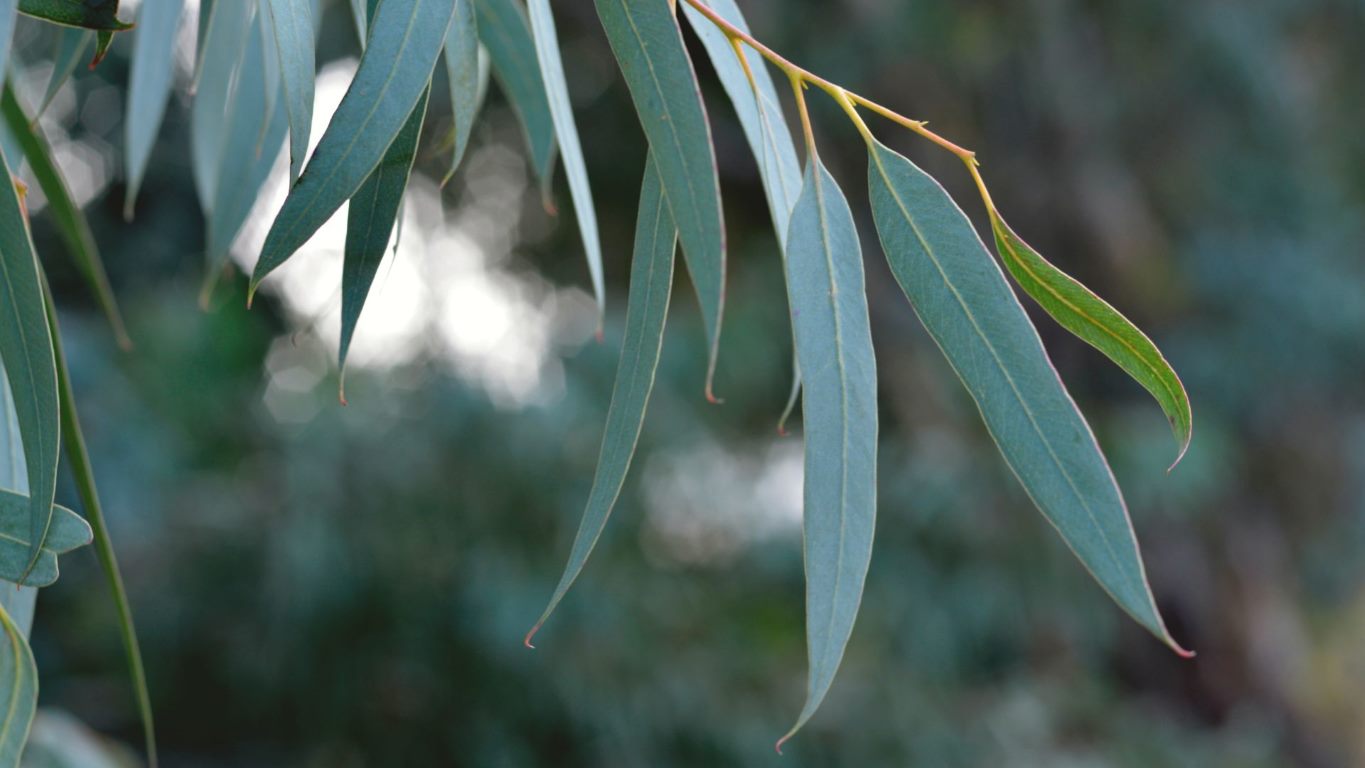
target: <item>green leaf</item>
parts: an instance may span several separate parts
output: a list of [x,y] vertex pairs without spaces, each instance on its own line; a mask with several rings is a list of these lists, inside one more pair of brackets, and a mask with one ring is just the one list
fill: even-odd
[[[36,561],[51,520],[59,449],[57,387],[52,336],[44,311],[38,264],[17,191],[13,183],[0,183],[0,354],[10,386],[26,461],[29,492],[30,565]],[[4,180],[12,177],[7,162],[2,162]]]
[[29,645],[22,631],[7,611],[0,609],[0,621],[6,641],[0,644],[0,766],[5,768],[18,767],[36,710],[38,689],[36,665]]
[[367,5],[366,0],[349,0],[349,5],[361,48],[364,49],[369,29]]
[[290,129],[290,184],[297,180],[306,157],[311,128],[314,97],[316,60],[311,4],[297,0],[266,0],[265,5],[274,29],[274,41],[279,59]]
[[882,144],[870,141],[869,185],[874,218],[893,275],[977,404],[985,423],[1007,462],[1031,498],[1100,584],[1126,612],[1173,649],[1184,654],[1165,628],[1147,581],[1137,542],[1121,492],[1091,430],[1061,382],[1035,330],[998,267],[966,217],[934,179]]
[[173,81],[175,40],[185,0],[143,0],[139,12],[131,65],[128,104],[125,116],[125,143],[127,187],[125,195],[125,217],[131,221],[137,195],[141,187],[171,91]]
[[17,584],[36,587],[48,586],[56,581],[59,575],[57,555],[91,543],[92,535],[90,527],[79,515],[61,506],[54,506],[52,523],[46,540],[42,546],[38,560],[25,579],[24,575],[29,563],[30,538],[24,519],[30,502],[26,495],[0,490],[0,579]]
[[585,249],[599,315],[599,329],[605,310],[602,259],[596,215],[581,146],[573,115],[556,33],[555,24],[548,0],[529,0],[529,16],[542,78],[546,86],[549,105],[574,205],[576,217]]
[[656,374],[671,291],[677,236],[654,161],[647,158],[639,206],[623,344],[598,463],[590,495],[565,570],[545,611],[524,640],[529,648],[532,639],[563,598],[584,567],[605,526],[622,487],[636,448]]
[[51,148],[36,122],[30,119],[19,102],[11,84],[6,83],[0,101],[0,108],[6,125],[19,144],[39,185],[48,201],[47,211],[57,226],[58,234],[71,254],[105,315],[120,346],[128,350],[132,345],[105,269],[94,235],[82,210],[73,199],[59,167],[55,162]]
[[536,49],[525,13],[515,0],[475,0],[478,37],[488,51],[492,72],[521,122],[531,155],[532,166],[539,180],[544,199],[548,201],[556,153],[555,127],[544,84],[537,61]]
[[19,0],[18,11],[26,15],[64,26],[75,27],[92,30],[113,32],[131,29],[133,25],[120,21],[117,17],[119,0]]
[[117,611],[121,637],[142,725],[149,768],[156,768],[158,764],[152,710],[145,672],[130,606],[113,547],[105,521],[76,406],[56,313],[50,289],[44,278],[42,286],[45,315],[54,332],[52,350],[57,376],[64,450],[73,480],[90,525],[95,550]]
[[596,0],[597,11],[631,94],[654,157],[679,234],[686,263],[699,298],[709,344],[709,358],[706,389],[708,399],[715,400],[712,390],[724,303],[725,261],[725,238],[716,161],[708,123],[692,64],[687,54],[678,24],[667,3],[659,1]]
[[53,68],[38,111],[38,117],[44,113],[61,88],[72,75],[84,52],[93,41],[95,36],[93,32],[72,28],[59,30],[56,40],[53,61]]
[[454,122],[452,158],[448,171],[442,181],[442,187],[449,181],[462,161],[481,101],[478,29],[473,0],[458,0],[455,17],[448,32],[443,54],[447,71]]
[[1178,447],[1177,465],[1185,454],[1192,438],[1192,415],[1188,396],[1179,378],[1155,344],[1128,319],[1082,284],[1050,263],[1018,236],[993,209],[991,219],[997,249],[1006,267],[1019,285],[1050,315],[1065,328],[1106,355],[1153,395],[1167,416],[1175,435]]
[[341,205],[354,195],[380,162],[428,86],[454,13],[455,0],[385,0],[376,7],[368,43],[355,77],[302,175],[289,193],[270,230],[252,278],[248,296],[252,296],[262,279],[289,258]]
[[219,161],[228,122],[228,112],[234,74],[242,64],[250,33],[252,2],[244,0],[240,2],[215,2],[209,7],[210,16],[201,39],[199,72],[196,78],[197,88],[191,109],[191,157],[193,174],[201,206],[205,213],[211,213],[218,184]]
[[805,446],[804,521],[808,653],[810,666],[806,701],[795,725],[778,743],[778,747],[800,729],[817,710],[833,681],[855,622],[872,551],[876,511],[877,400],[876,367],[871,338],[860,243],[848,204],[836,182],[812,152],[790,225],[786,269],[801,378],[804,383],[803,405]]
[[0,82],[4,82],[12,48],[14,28],[17,16],[17,0],[0,0]]
[[380,163],[351,200],[349,205],[342,280],[341,334],[339,352],[339,366],[342,371],[341,398],[344,404],[344,375],[346,359],[355,328],[370,288],[391,238],[415,158],[422,125],[428,106],[429,91],[424,93]]
[[[8,380],[0,363],[0,487],[12,489],[27,495],[28,487],[22,443]],[[0,589],[0,608],[8,612],[26,638],[31,628],[36,604],[37,588],[16,586],[8,589]]]

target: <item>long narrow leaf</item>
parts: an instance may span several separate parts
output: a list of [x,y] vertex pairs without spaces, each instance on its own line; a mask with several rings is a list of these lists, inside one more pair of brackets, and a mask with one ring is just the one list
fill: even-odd
[[0,0],[0,81],[4,81],[12,48],[14,27],[17,17],[17,0]]
[[550,109],[563,160],[598,307],[599,328],[605,311],[605,293],[601,251],[596,214],[581,146],[573,115],[553,18],[548,0],[529,0],[529,15],[541,74],[546,87]]
[[133,25],[120,21],[117,17],[119,0],[19,0],[18,10],[23,14],[64,26],[112,32],[130,29]]
[[870,560],[875,527],[877,435],[876,367],[871,338],[860,243],[848,204],[837,184],[812,151],[802,191],[791,217],[786,268],[800,372],[804,386],[803,404],[805,448],[804,521],[808,653],[810,666],[806,702],[794,726],[778,743],[778,748],[808,721],[821,704],[836,674],[857,615]]
[[718,352],[725,291],[725,238],[716,161],[710,130],[693,67],[685,48],[677,20],[666,3],[625,0],[596,0],[597,11],[635,104],[637,113],[650,145],[680,237],[686,263],[698,295],[709,344],[709,358],[706,385],[707,398],[714,400],[712,385]]
[[882,144],[871,141],[869,183],[874,219],[893,275],[979,407],[988,430],[1030,497],[1101,585],[1128,614],[1177,652],[1184,654],[1165,627],[1147,581],[1136,538],[1119,487],[1089,427],[1055,371],[1038,336],[1000,270],[963,213],[934,179]]
[[422,125],[427,109],[429,92],[423,94],[381,162],[351,200],[349,205],[342,280],[342,301],[339,364],[343,378],[341,399],[344,403],[344,370],[349,347],[365,301],[392,235],[415,158]]
[[565,571],[543,614],[524,639],[527,646],[578,577],[604,529],[622,487],[635,451],[655,378],[672,287],[677,234],[653,159],[646,162],[638,215],[623,344],[595,477]]
[[454,13],[455,0],[386,0],[375,9],[369,41],[355,77],[300,179],[291,189],[266,238],[251,281],[250,297],[265,276],[282,264],[347,200],[354,195],[381,160],[428,86]]
[[125,218],[131,220],[137,195],[140,190],[165,112],[172,85],[175,40],[184,6],[184,0],[143,0],[138,17],[138,27],[135,33],[125,125],[125,143],[127,188],[125,194]]
[[157,768],[158,763],[152,709],[143,662],[130,606],[106,523],[76,406],[67,363],[62,345],[55,308],[50,289],[44,278],[43,285],[44,311],[53,330],[53,352],[59,386],[62,433],[64,440],[64,451],[70,471],[92,532],[94,547],[118,614],[119,628],[134,694],[142,723],[149,768]]
[[297,0],[267,0],[266,4],[274,32],[274,41],[281,66],[282,84],[288,111],[290,130],[290,176],[291,184],[298,179],[306,156],[311,128],[314,97],[316,61],[311,4]]
[[516,0],[475,0],[478,36],[488,51],[493,74],[518,116],[526,136],[533,168],[540,182],[543,197],[548,201],[557,148],[554,124],[544,84],[537,61],[536,49],[525,13]]
[[[57,394],[57,377],[53,355],[53,336],[44,311],[38,264],[18,194],[13,182],[0,183],[0,354],[10,386],[25,456],[29,491],[30,563],[35,561],[51,520],[59,449],[59,420]],[[0,162],[6,181],[12,176],[7,162]]]
[[[52,523],[46,540],[42,546],[37,564],[24,576],[29,563],[30,538],[24,518],[29,504],[27,495],[0,490],[0,580],[35,587],[49,586],[59,577],[58,555],[91,543],[92,537],[91,528],[79,515],[61,506],[54,506]],[[8,589],[12,587],[0,585],[0,589]]]
[[95,40],[95,33],[77,28],[62,28],[58,32],[53,58],[53,68],[37,113],[40,117],[44,113],[62,87],[74,72],[85,50]]
[[448,182],[459,166],[467,148],[473,125],[481,102],[478,29],[473,0],[458,0],[455,17],[449,29],[443,55],[446,66],[454,123],[452,159],[447,173],[442,181],[442,185]]
[[71,254],[107,319],[118,343],[124,350],[132,347],[96,241],[84,213],[72,196],[60,168],[55,161],[52,150],[38,125],[29,117],[18,100],[11,84],[6,83],[0,98],[0,108],[6,125],[19,144],[39,185],[48,201],[47,212],[52,216],[62,241]]
[[[3,374],[3,364],[0,362],[0,486],[24,494],[28,494],[28,487],[22,441],[19,429],[12,396],[7,377]],[[17,586],[9,589],[0,589],[0,608],[9,613],[23,635],[27,637],[31,628],[36,604],[38,588]]]
[[24,633],[7,611],[0,609],[0,626],[3,630],[4,640],[0,644],[0,768],[17,768],[36,712],[38,685],[36,664]]
[[1106,355],[1153,395],[1165,413],[1172,427],[1178,445],[1177,464],[1182,459],[1192,439],[1192,415],[1188,396],[1178,376],[1154,343],[1128,319],[1081,283],[1054,266],[1018,236],[996,212],[992,211],[992,227],[998,252],[1008,270],[1020,286],[1062,326]]
[[213,3],[209,10],[210,15],[201,38],[200,69],[196,79],[197,88],[191,110],[191,158],[194,179],[202,210],[207,214],[213,210],[213,197],[218,187],[219,160],[227,127],[227,118],[234,74],[241,65],[249,37],[253,0],[219,1]]

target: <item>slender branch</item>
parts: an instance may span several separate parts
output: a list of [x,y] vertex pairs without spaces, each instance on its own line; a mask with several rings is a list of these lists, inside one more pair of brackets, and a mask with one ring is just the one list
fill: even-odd
[[790,74],[790,83],[793,90],[807,148],[808,162],[813,162],[818,154],[814,137],[812,123],[804,96],[805,84],[798,75]]
[[44,273],[42,277],[46,312],[52,331],[53,347],[59,390],[59,402],[62,442],[92,533],[97,556],[111,591],[119,617],[119,624],[127,662],[142,723],[149,767],[156,768],[157,758],[152,711],[146,677],[130,606],[102,510],[86,445],[76,409],[69,371],[63,349],[51,290]]

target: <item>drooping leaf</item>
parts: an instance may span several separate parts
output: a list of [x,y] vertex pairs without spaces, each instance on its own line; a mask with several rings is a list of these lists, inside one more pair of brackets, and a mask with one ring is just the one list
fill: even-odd
[[67,28],[59,30],[53,57],[53,69],[37,114],[42,115],[65,83],[72,75],[84,52],[94,40],[95,33],[77,28]]
[[290,176],[291,184],[297,180],[306,157],[310,135],[314,99],[316,62],[311,4],[297,0],[268,0],[265,4],[273,27],[275,48],[278,53],[290,128]]
[[19,0],[18,9],[23,14],[64,26],[81,28],[90,30],[116,32],[131,29],[133,25],[120,21],[117,17],[119,0]]
[[428,86],[454,13],[455,0],[384,0],[374,13],[369,40],[355,77],[302,175],[291,189],[266,238],[251,281],[250,296],[267,274],[287,260],[344,202],[354,195],[383,157]]
[[[0,361],[0,487],[11,489],[27,495],[28,486],[22,442],[9,384]],[[16,587],[0,590],[0,608],[9,613],[23,636],[27,637],[31,628],[36,605],[37,587]]]
[[[61,506],[54,506],[52,523],[46,540],[43,544],[36,564],[24,579],[24,574],[29,562],[30,539],[25,520],[29,503],[28,496],[0,489],[0,579],[17,584],[22,582],[25,586],[42,587],[54,583],[59,576],[57,556],[91,542],[92,534],[89,526],[79,515]],[[0,589],[12,589],[8,585]]]
[[525,13],[516,0],[474,0],[479,38],[488,51],[492,72],[518,116],[526,136],[533,168],[540,182],[543,197],[548,201],[557,148],[554,124],[538,63],[535,46]]
[[262,80],[264,87],[264,107],[263,114],[270,115],[281,91],[281,70],[280,51],[275,39],[275,31],[269,8],[270,0],[262,0],[256,16],[256,22],[262,29],[264,43],[261,49],[262,57]]
[[264,37],[269,33],[258,26],[249,31],[249,38],[229,101],[220,151],[213,176],[217,181],[212,196],[214,203],[208,218],[207,247],[210,287],[225,262],[230,248],[247,217],[276,158],[288,127],[287,109],[284,103],[277,102],[270,113],[265,112],[267,88],[264,77],[264,49],[272,43]]
[[1062,326],[1106,355],[1152,394],[1167,416],[1176,437],[1178,448],[1176,463],[1184,456],[1192,436],[1192,415],[1188,396],[1178,376],[1157,347],[1144,333],[1114,308],[1079,282],[1050,263],[1018,236],[998,214],[992,210],[992,227],[998,252],[1008,270],[1020,286]]
[[201,206],[205,213],[211,213],[218,184],[219,161],[227,129],[229,104],[235,72],[242,66],[249,36],[254,0],[242,0],[230,2],[215,2],[209,7],[210,16],[201,38],[200,65],[196,91],[191,110],[191,159],[194,179]]
[[171,92],[175,41],[185,0],[143,0],[138,14],[138,27],[134,37],[127,110],[125,117],[125,144],[127,187],[125,194],[125,218],[131,220],[137,195],[140,190]]
[[11,84],[6,83],[0,101],[0,107],[6,126],[19,144],[39,185],[48,201],[47,211],[52,217],[64,244],[70,252],[105,315],[120,346],[126,349],[132,347],[124,322],[106,273],[102,258],[89,224],[81,208],[77,205],[53,156],[52,150],[36,122],[29,117],[19,102]]
[[[0,183],[0,355],[9,382],[25,456],[30,500],[28,518],[29,523],[30,563],[35,562],[51,521],[59,446],[59,423],[55,364],[53,359],[52,336],[44,311],[38,264],[17,190],[12,182]],[[5,181],[12,177],[7,160],[0,163]]]
[[4,634],[4,641],[0,643],[0,768],[18,768],[36,710],[38,687],[36,665],[31,650],[23,632],[8,612],[0,608],[0,626]]
[[476,116],[481,103],[478,29],[473,0],[458,0],[455,17],[448,32],[443,54],[446,67],[454,121],[452,157],[449,169],[442,181],[442,187],[449,181],[459,166],[466,150]]
[[1001,272],[966,217],[937,182],[899,154],[874,141],[870,143],[869,187],[875,222],[893,275],[977,404],[989,432],[1030,497],[1105,590],[1130,615],[1169,646],[1184,654],[1165,628],[1147,581],[1137,542],[1121,492],[1091,430],[1061,382],[1035,330]]
[[666,3],[625,0],[595,0],[598,14],[631,94],[653,154],[679,234],[686,263],[699,298],[710,349],[706,390],[709,399],[714,399],[712,389],[724,303],[725,240],[715,156],[708,123],[692,64],[687,54],[677,21]]
[[14,28],[17,16],[17,0],[0,0],[0,81],[4,81],[12,47]]
[[605,312],[605,296],[601,251],[595,210],[580,142],[574,119],[556,34],[555,24],[548,0],[528,0],[529,17],[542,79],[546,86],[550,109],[584,247],[598,308],[599,327]]
[[343,372],[342,399],[344,403],[344,370],[351,340],[370,288],[391,238],[415,157],[422,124],[427,110],[429,92],[424,92],[382,160],[352,199],[349,205],[342,280],[341,334],[339,352],[339,366]]
[[850,209],[836,182],[812,151],[790,225],[786,269],[800,373],[804,383],[803,406],[805,452],[804,503],[804,536],[809,674],[806,702],[795,724],[778,745],[796,733],[818,709],[836,674],[856,618],[872,551],[876,506],[877,405],[876,372],[865,289],[861,249]]
[[57,376],[64,451],[74,483],[91,529],[94,547],[117,611],[121,637],[142,725],[149,768],[157,768],[158,763],[153,716],[144,667],[130,605],[105,521],[77,410],[51,291],[44,278],[42,285],[44,308],[48,322],[54,332],[52,350]]
[[367,5],[366,0],[349,0],[349,5],[356,30],[362,50],[365,46],[369,28]]
[[525,639],[527,645],[558,605],[583,568],[601,534],[621,490],[637,444],[655,378],[672,287],[677,235],[654,161],[647,158],[639,205],[623,344],[593,486],[565,570],[543,614]]

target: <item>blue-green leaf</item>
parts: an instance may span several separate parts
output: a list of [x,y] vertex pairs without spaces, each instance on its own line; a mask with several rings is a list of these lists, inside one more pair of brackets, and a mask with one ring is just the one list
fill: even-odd
[[443,54],[447,72],[454,121],[453,152],[449,169],[442,181],[443,187],[454,174],[464,156],[481,101],[478,32],[473,0],[458,0],[455,17],[448,32]]
[[0,81],[4,80],[8,66],[12,45],[14,28],[17,16],[17,0],[0,0]]
[[708,123],[692,63],[687,54],[676,19],[665,2],[640,2],[633,0],[596,0],[597,11],[631,94],[654,157],[679,234],[686,263],[700,301],[710,349],[706,389],[708,399],[714,399],[712,389],[724,303],[725,261],[725,240],[715,156]]
[[53,59],[53,68],[37,113],[38,117],[44,113],[61,88],[73,73],[84,52],[94,40],[96,33],[76,28],[60,28],[57,35]]
[[[30,538],[24,518],[30,501],[26,495],[0,489],[0,579],[16,584],[37,587],[48,586],[56,581],[59,574],[57,556],[92,542],[92,529],[79,515],[64,507],[54,505],[52,523],[46,540],[42,546],[38,560],[25,579],[24,575],[29,563]],[[13,589],[8,586],[0,585],[0,589]]]
[[290,183],[297,180],[307,153],[311,127],[314,97],[316,64],[311,4],[297,0],[267,0],[266,4],[274,32],[274,44],[278,54],[290,129]]
[[1100,584],[1127,613],[1177,652],[1185,653],[1168,634],[1148,585],[1137,542],[1120,489],[1090,429],[1055,371],[1037,334],[999,268],[966,217],[935,179],[880,143],[871,142],[869,182],[874,219],[893,275],[977,404],[988,429],[1008,463],[1032,499]]
[[564,573],[545,611],[524,640],[527,646],[578,577],[602,532],[623,485],[636,448],[656,373],[671,293],[677,235],[653,159],[646,162],[636,229],[624,338],[596,473],[589,497]]
[[818,709],[835,676],[856,619],[872,551],[876,504],[877,405],[876,368],[871,338],[860,243],[848,204],[836,182],[812,152],[790,224],[786,269],[801,378],[804,383],[803,405],[805,452],[804,503],[804,535],[809,673],[806,702],[795,724],[777,746],[797,732]]
[[85,215],[73,198],[59,166],[55,162],[51,148],[36,121],[30,119],[18,100],[11,83],[5,83],[0,101],[4,122],[28,161],[34,176],[48,201],[47,212],[52,218],[59,234],[106,316],[117,341],[125,349],[132,348],[95,239]]
[[585,249],[591,278],[599,312],[599,327],[605,310],[602,258],[596,216],[585,164],[573,114],[556,35],[555,25],[548,0],[529,0],[529,16],[542,78],[546,86],[550,109],[574,205],[576,217]]
[[130,29],[133,25],[120,21],[117,17],[119,0],[19,0],[18,8],[21,13],[50,22],[64,26],[111,32]]
[[143,0],[138,17],[138,26],[135,35],[125,124],[125,142],[127,187],[125,201],[125,217],[131,220],[137,195],[140,190],[171,92],[175,41],[185,0]]
[[367,0],[349,0],[349,5],[356,30],[362,50],[364,49],[367,39],[369,27],[368,14],[368,5]]
[[535,45],[525,13],[515,0],[475,0],[478,37],[488,51],[493,74],[520,119],[531,155],[531,163],[540,183],[543,197],[548,201],[556,153],[555,127],[537,60]]
[[384,0],[375,11],[368,43],[355,77],[302,175],[289,193],[269,232],[251,280],[250,297],[266,275],[286,261],[341,205],[354,195],[383,157],[428,86],[454,13],[455,0]]
[[218,187],[219,160],[227,127],[227,119],[234,75],[241,65],[250,34],[253,0],[237,2],[214,2],[209,9],[210,15],[201,38],[199,71],[196,77],[197,88],[191,110],[191,157],[194,180],[202,209],[207,213],[213,210],[213,197]]
[[[8,381],[0,362],[0,488],[8,488],[27,495],[28,487],[22,441]],[[0,589],[0,609],[8,612],[24,637],[29,634],[36,605],[37,587],[16,587],[9,589]]]
[[[25,456],[29,494],[30,565],[35,561],[51,520],[59,449],[59,423],[56,374],[50,329],[44,309],[38,264],[17,190],[12,182],[0,183],[0,356],[9,382]],[[6,181],[12,176],[7,162],[0,162]]]
[[0,625],[6,638],[0,645],[0,768],[18,768],[36,709],[38,688],[36,664],[24,633],[7,611],[0,609]]
[[354,331],[370,288],[391,238],[415,158],[422,125],[428,106],[428,93],[424,93],[382,160],[349,203],[342,281],[341,334],[339,352],[339,366],[342,371],[341,400],[345,403],[344,386],[345,362]]

